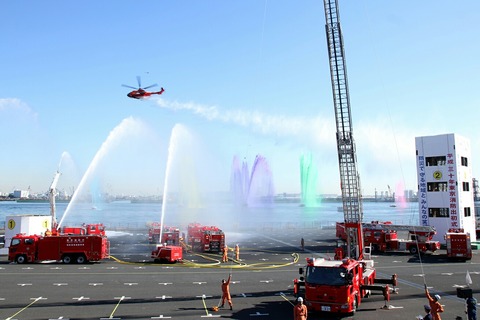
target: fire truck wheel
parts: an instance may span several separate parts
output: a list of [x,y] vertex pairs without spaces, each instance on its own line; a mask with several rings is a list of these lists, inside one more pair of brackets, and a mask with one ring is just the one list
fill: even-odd
[[20,255],[15,258],[17,259],[15,259],[18,264],[22,264],[26,263],[26,257],[24,255]]
[[76,262],[78,264],[82,264],[86,263],[86,259],[84,255],[79,255],[78,257],[77,255]]
[[418,251],[416,247],[414,246],[410,247],[410,250],[409,250],[411,254],[417,254]]
[[65,255],[62,259],[63,263],[65,264],[69,264],[73,261],[72,260],[71,256],[67,255]]

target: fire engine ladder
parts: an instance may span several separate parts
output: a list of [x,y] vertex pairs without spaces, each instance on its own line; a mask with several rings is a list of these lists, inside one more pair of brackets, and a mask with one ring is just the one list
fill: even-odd
[[337,131],[336,134],[342,196],[345,225],[347,234],[347,251],[348,256],[356,259],[362,258],[363,244],[363,235],[361,226],[363,213],[360,190],[360,181],[357,169],[357,163],[355,145],[353,137],[352,123],[346,65],[342,33],[340,23],[340,18],[338,8],[338,0],[324,0],[324,4],[326,21],[326,34],[329,58],[331,79]]
[[56,190],[56,186],[58,182],[60,176],[60,172],[58,170],[55,174],[49,190],[49,194],[50,210],[52,220],[51,223],[51,228],[56,230],[57,228],[56,212],[56,208],[55,199],[57,194]]
[[435,227],[431,226],[423,226],[401,225],[385,224],[381,223],[363,223],[363,228],[366,229],[387,230],[401,231],[420,232],[436,232]]

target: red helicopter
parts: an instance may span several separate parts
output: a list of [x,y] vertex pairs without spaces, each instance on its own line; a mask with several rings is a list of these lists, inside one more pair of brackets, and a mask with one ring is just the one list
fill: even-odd
[[137,76],[138,88],[133,87],[128,85],[122,84],[122,86],[133,89],[135,89],[127,94],[128,97],[136,99],[142,99],[150,96],[154,94],[160,95],[165,91],[163,87],[161,87],[161,90],[156,92],[149,92],[145,90],[159,85],[157,84],[153,84],[149,86],[142,88],[141,85],[141,80],[140,76]]

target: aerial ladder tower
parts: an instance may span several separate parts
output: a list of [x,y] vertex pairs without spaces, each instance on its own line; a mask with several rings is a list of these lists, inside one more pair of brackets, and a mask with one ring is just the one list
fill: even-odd
[[360,180],[357,167],[356,151],[353,133],[347,73],[345,55],[342,32],[340,24],[340,17],[338,9],[338,0],[324,0],[325,15],[326,21],[326,35],[329,59],[331,79],[336,125],[336,135],[341,187],[343,205],[344,219],[347,235],[347,256],[356,259],[363,259],[363,235],[362,224],[363,212],[361,196]]
[[56,187],[60,176],[61,175],[59,171],[57,171],[54,176],[53,180],[49,189],[49,193],[50,211],[52,219],[51,225],[53,230],[56,232],[58,225],[56,217],[56,205],[55,201],[57,193]]

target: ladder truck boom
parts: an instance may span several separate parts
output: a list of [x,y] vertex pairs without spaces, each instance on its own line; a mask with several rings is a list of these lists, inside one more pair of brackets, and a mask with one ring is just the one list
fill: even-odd
[[358,173],[355,145],[353,134],[349,92],[344,48],[338,8],[338,0],[324,0],[326,24],[326,35],[328,50],[334,107],[336,123],[336,135],[341,187],[345,225],[347,234],[347,255],[352,258],[357,259],[361,259],[363,254],[363,236],[362,225],[363,211],[361,198],[360,179]]
[[52,229],[57,229],[56,210],[55,199],[57,194],[56,187],[60,176],[60,172],[58,170],[55,174],[52,182],[49,189],[49,193],[50,211],[52,219]]
[[[335,260],[308,258],[305,268],[299,268],[300,279],[294,279],[294,294],[298,296],[304,294],[304,303],[310,311],[316,311],[338,313],[355,313],[362,300],[370,295],[370,291],[377,290],[382,292],[386,304],[390,298],[390,284],[394,289],[397,284],[397,275],[392,275],[391,279],[378,279],[373,260],[364,259],[363,252],[364,244],[362,222],[362,206],[360,190],[360,181],[358,173],[355,146],[353,135],[346,69],[344,50],[338,10],[338,0],[324,0],[326,23],[326,32],[336,124],[336,136],[344,216],[344,223],[347,241],[347,251],[345,257],[343,249],[339,251],[335,250]],[[301,288],[305,289],[300,293]]]

